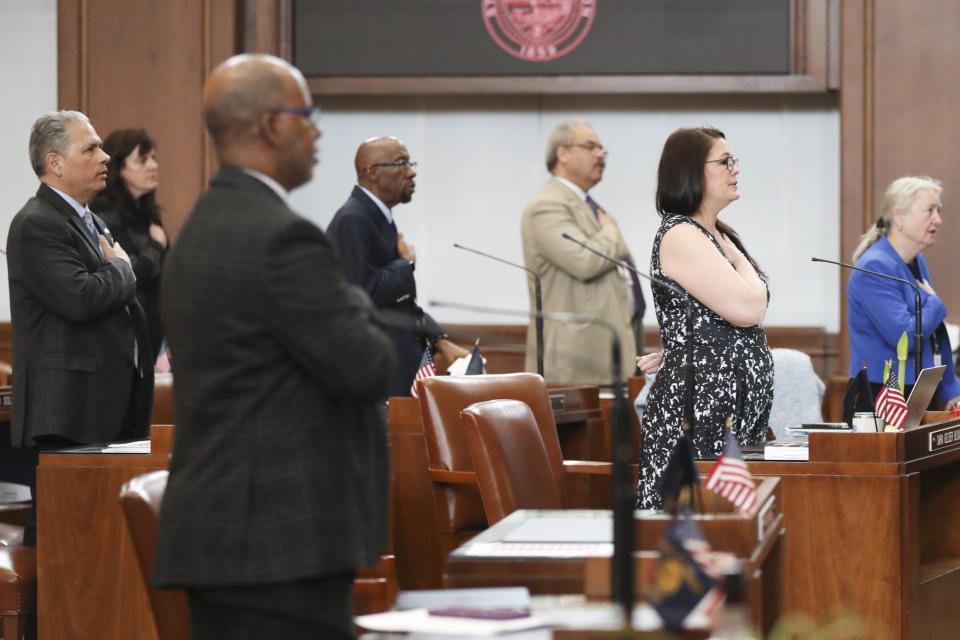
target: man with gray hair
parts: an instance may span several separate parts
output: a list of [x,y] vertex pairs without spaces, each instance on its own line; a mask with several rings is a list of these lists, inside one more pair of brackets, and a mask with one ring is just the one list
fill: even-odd
[[[108,156],[101,148],[101,140],[85,115],[72,110],[47,113],[34,123],[29,142],[30,162],[41,183],[36,195],[28,200],[11,222],[6,246],[13,339],[13,379],[12,446],[32,449],[35,465],[39,452],[71,445],[140,438],[146,436],[152,403],[153,375],[150,359],[144,312],[136,300],[136,278],[126,252],[115,242],[99,217],[86,204],[105,187]],[[24,533],[24,544],[35,544],[35,519],[31,516]],[[39,497],[34,489],[34,505]]]
[[[632,262],[629,250],[614,219],[587,194],[602,179],[607,153],[591,126],[585,120],[569,120],[559,124],[548,137],[545,164],[552,177],[525,207],[521,225],[525,264],[541,277],[544,311],[571,312],[604,320],[615,327],[621,343],[621,374],[624,378],[635,370],[635,355],[642,355],[642,316],[645,306],[637,277],[631,273],[620,274],[616,265],[564,238],[564,233],[614,258]],[[544,376],[549,383],[611,384],[610,331],[597,325],[558,322],[544,319]],[[526,370],[536,371],[536,337],[532,321],[527,333]],[[530,304],[534,309],[534,282],[528,277]]]

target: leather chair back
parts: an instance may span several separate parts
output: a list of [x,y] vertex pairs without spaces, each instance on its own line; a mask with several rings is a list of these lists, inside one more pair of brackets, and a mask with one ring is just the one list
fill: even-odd
[[562,492],[551,471],[549,456],[535,418],[529,406],[518,400],[492,400],[471,405],[460,413],[476,471],[482,501],[490,526],[516,510],[524,508],[559,509],[565,506]]
[[[475,471],[466,437],[460,418],[460,412],[471,404],[494,399],[509,399],[522,401],[528,405],[542,434],[549,464],[549,472],[557,486],[563,486],[563,461],[556,429],[556,424],[545,383],[539,375],[531,373],[464,376],[437,376],[417,381],[429,463],[431,468],[452,471]],[[454,533],[483,530],[487,525],[479,492],[475,485],[434,483],[437,527],[441,533]]]
[[168,478],[168,471],[163,470],[145,474],[131,479],[121,488],[120,499],[144,581],[146,585],[159,640],[190,640],[189,607],[186,595],[182,590],[170,589],[154,589],[148,584],[155,560],[159,513]]
[[11,640],[21,640],[28,625],[27,616],[36,612],[36,547],[12,546],[0,546],[0,623],[2,623],[2,637]]

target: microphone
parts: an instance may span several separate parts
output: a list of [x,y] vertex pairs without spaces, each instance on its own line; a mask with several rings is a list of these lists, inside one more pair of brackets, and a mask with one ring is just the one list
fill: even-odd
[[685,423],[689,426],[691,441],[695,430],[693,407],[694,370],[693,359],[693,330],[692,307],[689,293],[673,284],[640,271],[624,261],[616,259],[563,232],[562,237],[603,258],[646,279],[652,283],[668,289],[681,296],[686,300],[685,307],[685,317],[687,334],[689,338],[686,342],[686,361],[685,384],[684,415]]
[[537,359],[537,372],[542,378],[544,375],[544,365],[543,360],[544,354],[541,282],[537,273],[533,270],[522,265],[511,262],[475,249],[470,248],[454,243],[453,247],[474,253],[482,256],[526,271],[534,277],[536,315],[535,320]]
[[611,457],[613,465],[612,481],[613,489],[613,534],[614,552],[612,561],[611,584],[612,600],[621,606],[625,625],[630,626],[634,602],[634,567],[632,553],[634,542],[634,489],[630,472],[632,450],[626,404],[625,386],[621,377],[620,340],[616,328],[604,320],[576,313],[564,312],[525,311],[506,309],[499,309],[439,301],[429,301],[430,306],[453,308],[481,313],[544,318],[554,321],[585,323],[603,327],[612,333],[611,356],[613,399],[611,410]]
[[[913,288],[915,293],[915,329],[914,352],[915,382],[919,377],[922,367],[922,314],[920,292],[919,286],[915,283],[905,279],[841,262],[814,257],[810,261],[817,262],[828,263],[904,283]],[[907,381],[901,381],[905,385]]]

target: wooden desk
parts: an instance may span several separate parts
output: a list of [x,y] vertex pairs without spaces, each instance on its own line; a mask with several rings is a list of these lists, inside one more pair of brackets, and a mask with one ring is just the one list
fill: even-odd
[[[566,520],[598,519],[612,521],[611,512],[603,510],[521,510],[515,512],[450,554],[445,566],[444,583],[447,588],[506,586],[527,586],[533,594],[583,593],[600,598],[609,598],[609,559],[599,562],[582,556],[476,555],[477,544],[502,542],[515,530],[529,520],[548,518]],[[783,515],[780,511],[779,480],[767,477],[760,485],[758,503],[749,513],[743,515],[729,510],[713,515],[696,516],[698,524],[714,550],[731,552],[743,562],[748,598],[756,625],[767,633],[781,612]],[[635,555],[638,600],[643,595],[642,577],[648,575],[657,558],[656,549],[668,520],[665,516],[637,516]],[[712,494],[704,497],[709,503],[707,511],[712,512]]]
[[89,448],[82,452],[41,454],[37,471],[37,488],[40,499],[37,516],[38,546],[38,634],[45,640],[123,639],[128,640],[157,640],[146,591],[141,578],[134,549],[128,535],[118,497],[121,485],[134,476],[168,467],[167,454],[101,454]]
[[[417,398],[390,398],[388,424],[391,449],[392,493],[391,552],[395,555],[398,581],[401,589],[441,588],[443,555],[435,521],[433,486],[427,475],[428,463],[420,406]],[[598,387],[576,386],[549,389],[553,402],[561,448],[565,459],[610,460],[610,450],[604,446],[610,439],[604,432],[606,427],[599,406]],[[598,476],[576,478],[568,489],[574,505],[610,506],[609,482]]]
[[[889,434],[821,433],[810,434],[810,462],[749,462],[750,471],[757,476],[779,476],[787,534],[784,544],[784,611],[802,610],[816,617],[842,606],[862,616],[870,638],[924,640],[954,637],[960,627],[960,492],[960,436],[930,452],[930,438],[960,429],[960,420],[955,419]],[[698,469],[704,474],[714,463],[698,462]]]

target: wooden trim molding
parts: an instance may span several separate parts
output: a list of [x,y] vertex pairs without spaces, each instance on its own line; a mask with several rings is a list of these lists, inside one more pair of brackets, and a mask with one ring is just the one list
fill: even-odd
[[648,76],[554,76],[480,77],[376,77],[356,78],[334,77],[308,77],[308,85],[313,95],[439,95],[462,94],[674,94],[731,93],[757,94],[778,93],[819,93],[826,90],[826,84],[816,77],[808,75],[654,75]]
[[[822,93],[836,88],[829,80],[837,76],[838,59],[830,53],[837,48],[840,31],[831,23],[837,19],[837,12],[833,9],[840,0],[794,0],[792,31],[790,37],[792,50],[790,75],[612,75],[439,77],[412,76],[408,77],[307,77],[312,95],[416,95],[493,94],[528,95],[547,94],[634,94],[743,93],[747,94],[790,93]],[[286,29],[280,28],[282,43],[277,50],[289,60],[292,55],[292,12],[289,0],[245,0],[248,12],[263,15],[266,6],[271,6],[264,21],[256,25],[258,32],[276,18],[286,22]]]

